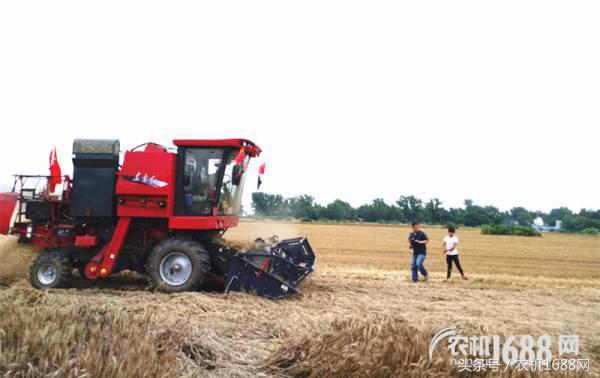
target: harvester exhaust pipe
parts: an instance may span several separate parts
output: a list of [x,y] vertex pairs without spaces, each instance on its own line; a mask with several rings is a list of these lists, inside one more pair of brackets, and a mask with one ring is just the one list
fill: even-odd
[[298,286],[313,272],[316,260],[314,252],[305,236],[282,241],[270,246],[264,245],[257,250],[237,254],[232,260],[225,280],[226,292],[233,291],[242,291],[255,293],[259,296],[271,299],[280,299],[288,297],[299,292]]

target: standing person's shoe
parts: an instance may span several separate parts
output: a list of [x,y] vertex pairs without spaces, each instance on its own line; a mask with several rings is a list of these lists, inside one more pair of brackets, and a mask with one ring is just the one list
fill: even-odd
[[423,282],[425,282],[429,281],[429,275],[425,276],[424,275]]
[[466,273],[462,275],[462,279],[464,280],[468,280],[468,276],[466,274]]

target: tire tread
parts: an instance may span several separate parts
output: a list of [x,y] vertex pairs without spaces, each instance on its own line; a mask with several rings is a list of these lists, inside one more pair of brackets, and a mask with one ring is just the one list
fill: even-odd
[[[206,280],[211,269],[210,256],[206,249],[200,243],[189,237],[176,236],[164,240],[155,246],[152,250],[146,261],[145,266],[146,272],[150,279],[152,289],[168,293],[191,291],[197,290]],[[188,282],[180,286],[172,286],[165,283],[160,276],[160,264],[162,259],[169,253],[175,251],[182,252],[192,259],[192,276]]]
[[[38,289],[65,288],[69,286],[72,274],[72,265],[70,259],[64,253],[53,251],[45,252],[39,255],[33,262],[30,268],[30,281],[33,287]],[[49,285],[44,285],[39,282],[37,278],[37,271],[41,265],[45,264],[50,261],[56,265],[58,278],[55,284]]]

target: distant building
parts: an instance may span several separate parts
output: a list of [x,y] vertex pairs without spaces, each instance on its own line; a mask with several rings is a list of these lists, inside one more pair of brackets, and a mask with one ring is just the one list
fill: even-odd
[[543,218],[538,216],[534,221],[533,224],[534,227],[542,227],[544,226],[544,222]]
[[554,226],[546,225],[542,217],[537,217],[534,221],[531,227],[540,232],[560,232],[562,229],[562,222],[563,221],[559,220],[556,221]]

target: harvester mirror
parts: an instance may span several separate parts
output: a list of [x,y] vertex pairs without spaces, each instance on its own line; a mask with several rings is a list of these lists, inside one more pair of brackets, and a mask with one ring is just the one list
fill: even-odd
[[235,165],[233,168],[232,176],[231,180],[233,186],[236,186],[240,185],[243,173],[243,167],[240,165]]

